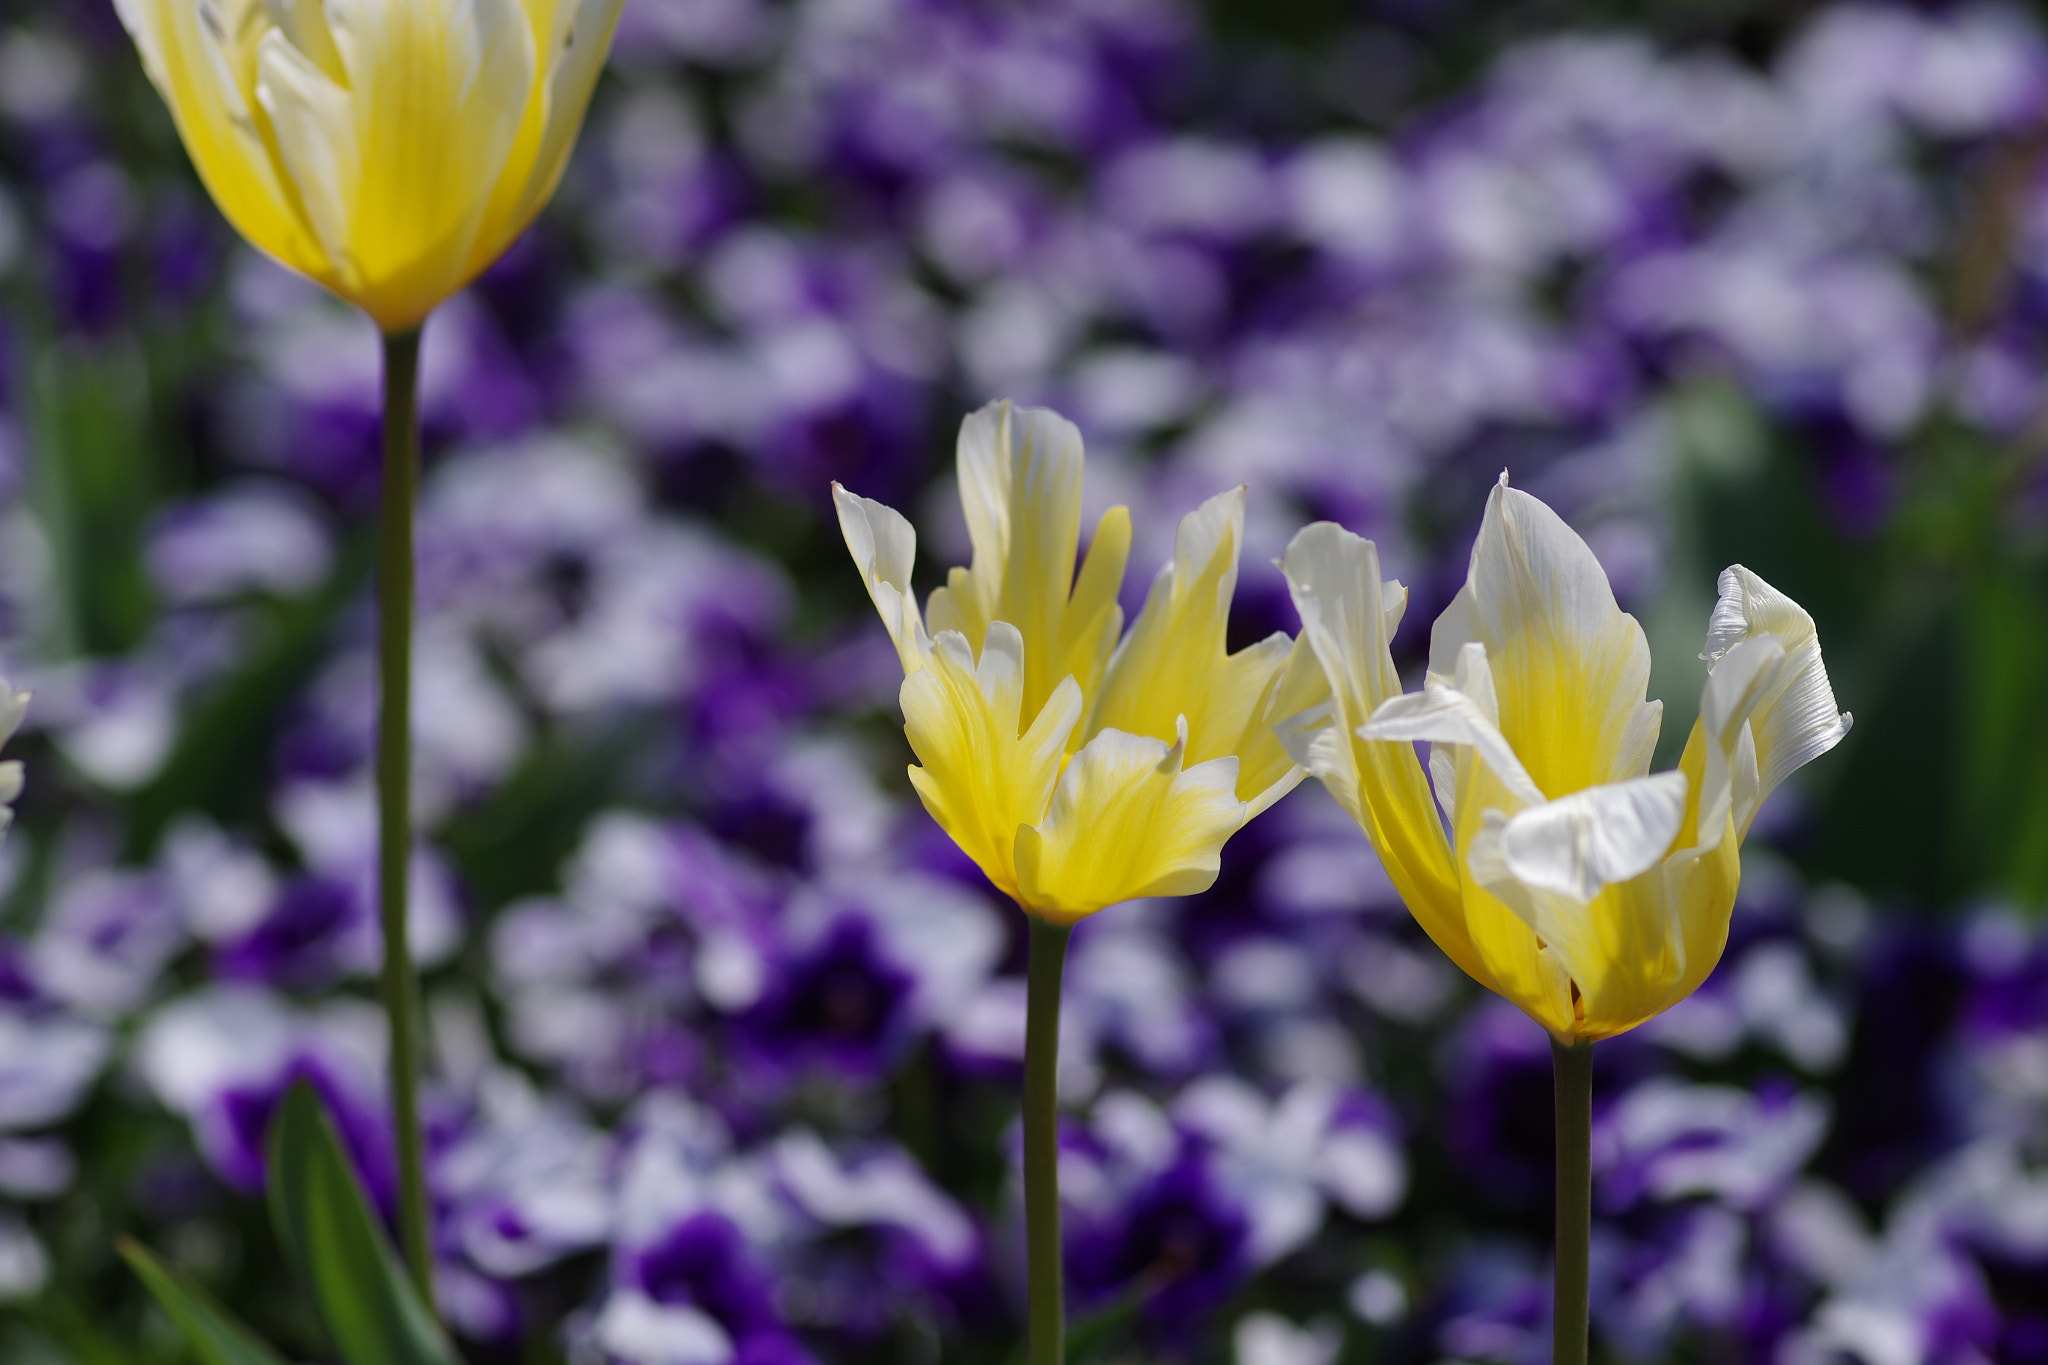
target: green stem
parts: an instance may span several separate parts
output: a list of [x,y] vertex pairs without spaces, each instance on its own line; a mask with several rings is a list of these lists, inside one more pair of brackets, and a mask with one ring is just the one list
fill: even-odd
[[434,1303],[430,1224],[417,1096],[421,1063],[419,990],[409,949],[407,896],[410,848],[411,656],[414,603],[414,505],[419,474],[418,381],[421,330],[415,330],[384,336],[383,468],[379,554],[379,651],[381,691],[377,766],[379,817],[378,860],[385,1002],[389,1020],[389,1077],[400,1181],[400,1233],[413,1278],[430,1312]]
[[1058,1111],[1057,1078],[1062,971],[1072,928],[1026,916],[1030,927],[1023,1120],[1029,1312],[1028,1365],[1064,1365],[1063,1276],[1058,1179]]
[[1584,1365],[1588,1357],[1588,1274],[1591,1191],[1590,1151],[1591,1141],[1592,1043],[1566,1045],[1552,1039],[1556,1141],[1556,1248],[1553,1365]]

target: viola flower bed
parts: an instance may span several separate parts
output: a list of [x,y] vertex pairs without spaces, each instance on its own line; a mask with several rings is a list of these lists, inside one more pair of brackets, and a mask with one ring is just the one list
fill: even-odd
[[[950,447],[961,416],[998,396],[1059,407],[1089,441],[1088,523],[1118,501],[1134,509],[1129,615],[1187,507],[1249,482],[1231,645],[1297,627],[1276,560],[1303,519],[1330,518],[1371,539],[1411,596],[1394,659],[1416,677],[1501,468],[1573,523],[1650,635],[1669,738],[1687,733],[1717,568],[1739,558],[1821,617],[1852,737],[1758,816],[1722,965],[1691,1000],[1601,1048],[1594,1095],[1593,1338],[1607,1360],[1892,1365],[2048,1361],[2048,841],[2043,458],[2048,33],[2013,9],[1830,5],[1685,30],[1521,29],[1488,7],[1367,6],[1308,36],[1175,0],[937,1],[632,0],[561,200],[425,339],[412,923],[431,1025],[426,1108],[440,1306],[469,1360],[696,1365],[1010,1359],[1024,1322],[1017,1088],[1024,1044],[1024,925],[911,794],[893,656],[839,544],[830,481],[913,513],[932,567],[966,560]],[[0,671],[35,697],[10,753],[28,769],[0,879],[0,1359],[176,1361],[181,1346],[113,1255],[115,1233],[137,1233],[292,1354],[320,1350],[257,1207],[268,1121],[293,1082],[311,1081],[385,1212],[396,1199],[377,974],[370,518],[377,473],[377,341],[346,309],[237,244],[200,193],[109,6],[21,3],[0,28]],[[1549,1058],[1543,1030],[1467,981],[1416,928],[1347,815],[1309,783],[1231,841],[1210,892],[1119,906],[1075,930],[1063,1008],[1061,1175],[1074,1352],[1095,1360],[1520,1364],[1548,1359]]]

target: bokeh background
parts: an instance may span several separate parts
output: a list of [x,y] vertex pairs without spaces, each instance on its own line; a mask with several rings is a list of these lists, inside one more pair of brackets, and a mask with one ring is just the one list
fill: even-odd
[[[1022,927],[916,806],[894,708],[896,665],[830,521],[829,479],[906,509],[923,528],[922,585],[963,556],[950,447],[962,414],[999,395],[1058,406],[1090,440],[1089,515],[1118,500],[1137,511],[1136,591],[1200,497],[1251,483],[1238,638],[1295,625],[1272,556],[1310,516],[1367,533],[1414,595],[1395,651],[1414,672],[1502,467],[1585,534],[1652,640],[1670,758],[1696,710],[1715,573],[1740,560],[1813,611],[1853,734],[1766,808],[1722,966],[1694,1000],[1599,1052],[1594,1320],[1606,1361],[1878,1365],[2048,1362],[2048,379],[2048,31],[2020,8],[1679,0],[628,0],[615,55],[560,202],[428,335],[418,695],[417,941],[435,1030],[429,1112],[443,1307],[478,1365],[1011,1361],[1022,1315],[1014,1105],[1021,1049]],[[0,863],[0,1356],[13,1365],[171,1365],[183,1348],[111,1254],[116,1233],[139,1234],[301,1360],[323,1350],[254,1200],[269,1112],[295,1077],[320,1087],[378,1197],[390,1200],[370,880],[376,351],[369,325],[239,245],[203,196],[106,0],[8,0],[0,17],[0,662],[36,695],[17,755],[30,777]],[[1104,912],[1076,936],[1066,1019],[1068,1249],[1079,1359],[1114,1361],[1528,1365],[1548,1359],[1549,1056],[1539,1029],[1462,979],[1410,924],[1359,834],[1311,784],[1234,840],[1212,893]]]

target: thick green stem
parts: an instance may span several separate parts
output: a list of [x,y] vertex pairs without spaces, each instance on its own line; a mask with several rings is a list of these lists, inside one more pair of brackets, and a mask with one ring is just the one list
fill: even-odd
[[1029,1309],[1028,1365],[1064,1365],[1063,1275],[1058,1178],[1058,1111],[1057,1078],[1062,975],[1071,929],[1026,916],[1030,925],[1024,1100],[1024,1166]]
[[384,338],[383,468],[379,554],[379,655],[381,679],[377,768],[379,808],[378,864],[381,923],[384,948],[383,985],[389,1024],[389,1080],[400,1180],[400,1233],[412,1275],[430,1311],[434,1302],[430,1220],[418,1108],[421,1032],[418,984],[409,948],[408,879],[411,832],[409,797],[411,749],[411,652],[414,605],[414,507],[419,471],[417,396],[421,332],[416,329]]
[[1592,1044],[1564,1045],[1552,1039],[1556,1141],[1556,1246],[1553,1365],[1585,1365],[1588,1355],[1588,1275],[1591,1191],[1590,1153],[1591,1139]]

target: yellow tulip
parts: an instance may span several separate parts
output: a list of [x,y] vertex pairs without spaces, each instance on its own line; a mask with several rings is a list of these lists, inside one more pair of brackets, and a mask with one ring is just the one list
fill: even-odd
[[117,8],[206,186],[227,217],[250,242],[365,310],[389,334],[408,330],[502,255],[554,193],[608,49],[622,0],[116,0]]
[[1243,487],[1213,497],[1180,523],[1173,560],[1154,578],[1145,606],[1126,637],[1118,598],[1132,531],[1128,509],[1114,506],[1101,518],[1077,578],[1083,451],[1077,428],[1053,412],[999,402],[965,420],[958,444],[958,475],[973,551],[971,567],[953,569],[921,615],[909,586],[916,532],[893,509],[833,486],[841,528],[905,668],[900,700],[917,765],[909,775],[927,810],[1000,889],[1050,924],[1069,924],[1110,904],[1140,897],[1192,894],[1214,883],[1224,840],[1302,778],[1273,733],[1273,721],[1314,704],[1325,684],[1312,656],[1281,632],[1230,655],[1224,635],[1237,575],[1245,502]]
[[[1708,631],[1702,709],[1677,770],[1649,774],[1663,706],[1645,699],[1651,657],[1640,625],[1618,605],[1589,547],[1540,501],[1508,486],[1505,474],[1490,497],[1465,586],[1434,625],[1424,689],[1403,696],[1387,647],[1406,601],[1399,583],[1381,583],[1374,545],[1328,522],[1300,531],[1282,562],[1309,642],[1327,675],[1331,698],[1281,723],[1282,741],[1364,828],[1417,922],[1465,972],[1525,1011],[1567,1046],[1626,1032],[1698,988],[1722,954],[1739,876],[1739,845],[1763,799],[1792,771],[1840,742],[1852,719],[1837,709],[1810,616],[1741,565],[1724,571]],[[1412,744],[1431,744],[1426,774]]]

